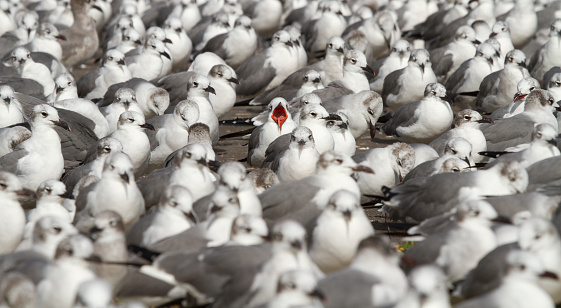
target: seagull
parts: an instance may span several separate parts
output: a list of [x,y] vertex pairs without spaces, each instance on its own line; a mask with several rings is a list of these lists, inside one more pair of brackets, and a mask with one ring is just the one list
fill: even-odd
[[341,36],[347,26],[347,22],[341,12],[341,3],[337,1],[326,1],[320,6],[318,6],[318,17],[305,22],[302,26],[302,31],[305,38],[305,42],[304,46],[310,59],[316,58],[325,52],[325,47],[328,40],[334,36]]
[[43,94],[45,97],[52,93],[55,87],[54,79],[52,79],[50,71],[44,64],[35,62],[31,57],[30,51],[24,47],[19,47],[13,50],[11,55],[13,67],[15,67],[20,77],[34,80],[38,82],[43,88]]
[[328,120],[338,120],[341,118],[336,115],[331,115],[320,105],[308,104],[303,107],[300,113],[300,118],[299,125],[308,127],[314,136],[316,150],[321,154],[326,151],[334,149],[334,139],[331,131],[327,127]]
[[341,270],[350,265],[352,260],[356,253],[360,242],[370,236],[374,235],[374,230],[369,220],[360,205],[359,199],[353,193],[343,190],[339,190],[331,196],[326,207],[316,220],[310,222],[308,228],[311,239],[309,245],[309,253],[311,258],[323,272],[327,274]]
[[503,15],[497,17],[497,20],[503,20],[510,28],[512,39],[512,43],[514,47],[519,49],[525,46],[532,38],[538,29],[538,19],[535,8],[534,1],[522,0],[516,0],[513,8]]
[[15,96],[15,92],[13,88],[8,85],[0,85],[0,99],[2,103],[0,108],[3,109],[0,118],[0,127],[6,127],[15,124],[24,122],[24,118],[23,111],[22,107],[18,100]]
[[415,162],[415,151],[411,146],[405,143],[398,142],[383,148],[376,148],[358,154],[352,157],[359,164],[370,167],[375,173],[371,174],[359,172],[355,174],[360,190],[363,195],[368,195],[379,196],[383,195],[382,186],[390,188],[402,182],[406,175],[413,169]]
[[235,103],[236,99],[236,94],[235,87],[240,83],[236,78],[235,71],[230,67],[226,65],[214,65],[211,69],[208,75],[210,81],[210,85],[215,89],[217,94],[209,97],[211,103],[215,113],[218,118],[222,117],[231,110]]
[[101,67],[96,70],[92,70],[81,78],[77,83],[79,96],[89,99],[97,99],[102,98],[110,86],[114,84],[124,82],[132,78],[131,70],[125,64],[126,57],[122,52],[115,49],[110,49],[105,53]]
[[151,80],[162,76],[162,71],[164,67],[164,57],[171,61],[171,57],[165,50],[165,43],[155,38],[150,38],[146,40],[143,50],[138,54],[125,57],[125,62],[132,76],[133,77],[142,78],[146,80]]
[[494,111],[490,116],[492,120],[511,117],[515,115],[524,111],[524,109],[526,98],[533,90],[542,88],[541,87],[540,83],[535,79],[531,77],[527,77],[520,80],[517,85],[517,90],[509,104]]
[[464,62],[472,58],[476,51],[476,44],[481,43],[475,38],[476,33],[471,26],[464,25],[458,28],[455,35],[455,40],[445,46],[431,50],[431,62],[435,63],[434,71],[439,82],[445,83],[448,79],[460,66]]
[[17,28],[4,34],[0,38],[0,42],[2,42],[2,46],[0,49],[0,54],[3,56],[8,53],[13,49],[19,46],[25,45],[31,41],[35,37],[37,29],[39,26],[39,17],[37,13],[33,11],[27,11],[22,15]]
[[0,241],[2,245],[0,249],[0,255],[8,254],[14,251],[20,243],[24,235],[24,230],[26,223],[26,217],[23,209],[18,201],[18,196],[30,196],[35,194],[31,191],[24,189],[18,178],[14,174],[7,172],[0,172],[0,197],[3,204],[2,208],[1,229],[4,235]]
[[68,41],[62,41],[61,45],[63,52],[63,56],[62,61],[65,67],[69,68],[81,63],[84,61],[92,59],[94,53],[98,50],[99,44],[98,34],[96,30],[96,26],[92,18],[87,14],[88,6],[87,1],[79,0],[71,1],[73,20],[73,25],[59,32],[66,37]]
[[252,166],[261,166],[265,158],[265,152],[270,143],[274,141],[279,136],[290,133],[297,125],[292,119],[288,110],[288,104],[284,98],[275,98],[268,104],[268,113],[267,122],[256,128],[251,134],[248,149],[248,164]]
[[283,4],[278,0],[264,0],[262,1],[254,1],[244,7],[244,13],[248,15],[252,20],[252,25],[259,37],[264,38],[270,38],[275,32],[279,30],[281,23],[281,19],[283,12]]
[[122,113],[127,111],[136,112],[140,114],[143,114],[139,104],[136,100],[136,96],[135,91],[129,88],[121,88],[115,92],[111,103],[105,107],[101,107],[99,108],[101,112],[105,118],[109,126],[109,132],[113,132],[117,130],[118,126],[119,119]]
[[298,126],[289,134],[283,135],[279,137],[269,145],[265,154],[266,158],[261,167],[267,167],[274,171],[277,175],[280,181],[287,181],[298,180],[314,174],[317,162],[320,154],[316,149],[313,135],[311,130],[305,126]]
[[419,100],[423,98],[422,94],[428,84],[437,82],[436,77],[432,69],[428,51],[421,49],[417,49],[412,51],[407,67],[395,71],[391,73],[385,78],[383,88],[382,95],[385,105],[394,110],[405,104]]
[[17,145],[31,137],[31,132],[28,128],[21,126],[14,126],[12,127],[7,127],[0,129],[0,157],[12,152],[16,149]]
[[233,29],[229,32],[218,35],[209,40],[201,52],[211,52],[222,58],[228,65],[234,69],[237,69],[240,65],[254,54],[257,49],[257,35],[253,27],[251,18],[245,16],[241,16],[235,20]]
[[411,53],[411,46],[409,42],[405,40],[401,39],[394,43],[390,55],[387,57],[376,61],[372,64],[372,68],[375,74],[374,78],[370,81],[370,89],[379,93],[381,93],[383,89],[383,84],[386,76],[394,71],[405,68],[407,66],[407,62],[410,57]]
[[66,40],[66,37],[60,34],[57,29],[53,24],[49,23],[42,23],[37,30],[37,34],[29,43],[24,46],[31,52],[44,52],[53,55],[56,59],[60,61],[62,57],[62,49],[57,39]]
[[317,279],[310,272],[302,270],[291,270],[280,275],[276,295],[268,301],[268,303],[258,306],[261,308],[270,308],[279,307],[282,305],[287,305],[302,307],[324,307],[320,304],[327,299],[324,294],[316,288]]
[[173,60],[172,63],[172,67],[174,71],[181,71],[187,68],[187,67],[193,46],[191,41],[185,32],[181,20],[178,18],[172,17],[168,17],[163,26],[165,37],[173,43],[166,44],[170,51],[170,55]]
[[447,308],[451,308],[446,278],[446,276],[438,266],[432,265],[422,265],[412,269],[408,276],[410,288],[408,292],[393,308],[420,307],[424,305],[429,305],[430,307]]
[[76,225],[79,229],[88,229],[92,227],[93,220],[96,215],[106,210],[112,210],[121,215],[126,229],[130,228],[145,212],[145,203],[141,193],[134,180],[133,165],[131,160],[125,153],[119,152],[113,152],[107,156],[105,160],[102,175],[100,180],[88,186],[84,187],[76,198],[76,205],[78,210],[75,221]]
[[561,36],[561,19],[556,19],[550,26],[549,40],[536,51],[531,58],[528,67],[531,76],[541,82],[544,75],[548,70],[555,66],[560,66],[561,64],[556,56],[560,52],[559,47]]
[[494,72],[483,79],[475,102],[476,106],[480,107],[489,112],[493,112],[499,108],[505,106],[505,103],[509,101],[513,97],[516,92],[516,88],[519,81],[530,76],[525,67],[526,57],[522,51],[513,48],[506,56],[504,69]]
[[[390,201],[384,205],[383,210],[390,213],[390,217],[409,217],[419,222],[425,219],[439,215],[457,206],[458,202],[463,199],[481,196],[490,196],[505,195],[524,192],[528,184],[528,173],[516,162],[501,162],[489,169],[471,172],[437,174],[419,181],[409,181],[403,185],[397,186],[390,190]],[[446,186],[446,190],[439,189]]]
[[453,112],[449,103],[451,102],[446,93],[446,88],[442,85],[438,83],[431,83],[426,86],[423,99],[403,105],[398,109],[391,113],[391,118],[380,129],[383,133],[389,136],[394,136],[401,141],[408,142],[428,143],[447,131],[448,131],[453,122]]
[[267,90],[271,89],[277,86],[287,77],[297,69],[297,65],[295,57],[291,53],[291,49],[293,45],[290,38],[290,34],[284,30],[280,30],[273,35],[271,46],[246,60],[236,71],[240,84],[236,90],[238,97],[237,101],[247,100],[252,98]]
[[[356,141],[349,129],[349,121],[347,116],[342,112],[337,112],[335,115],[331,115],[334,119],[327,122],[326,126],[330,131],[333,137],[334,143],[334,151],[351,156],[355,154],[357,149],[356,145]],[[339,117],[338,120],[334,118]]]
[[301,69],[288,77],[277,87],[264,92],[249,102],[250,105],[264,105],[269,103],[273,99],[277,97],[281,97],[289,101],[297,100],[304,95],[320,89],[324,89],[321,79],[320,73],[314,70],[306,71],[303,75]]
[[484,119],[479,112],[470,109],[466,109],[457,113],[454,119],[454,128],[447,131],[432,141],[429,145],[434,148],[440,156],[444,153],[446,143],[453,138],[457,137],[461,137],[467,140],[471,144],[472,148],[471,155],[475,163],[481,162],[486,158],[478,153],[486,150],[487,146],[485,137],[483,134],[480,127],[482,123],[488,123],[489,119]]
[[165,114],[151,119],[147,122],[155,128],[155,132],[148,132],[151,151],[150,156],[150,160],[147,173],[151,172],[162,167],[166,158],[173,152],[188,144],[188,133],[189,127],[197,122],[199,118],[199,112],[198,105],[194,102],[190,100],[185,100],[176,105],[173,114]]
[[43,181],[51,179],[59,179],[64,171],[64,161],[61,150],[60,138],[53,126],[59,126],[69,131],[68,125],[60,120],[58,113],[53,107],[44,104],[34,106],[30,124],[32,134],[30,138],[21,143],[10,153],[0,158],[0,170],[9,171],[17,175],[21,182],[23,187],[32,190],[36,190]]
[[210,84],[210,80],[206,77],[199,74],[195,74],[190,77],[187,82],[187,99],[189,99],[196,103],[199,109],[199,118],[198,122],[206,124],[209,127],[213,145],[217,144],[219,139],[218,122],[217,116],[210,101],[209,94],[217,95],[216,91]]

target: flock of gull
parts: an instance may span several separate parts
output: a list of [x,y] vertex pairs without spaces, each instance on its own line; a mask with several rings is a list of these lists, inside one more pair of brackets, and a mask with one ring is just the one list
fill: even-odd
[[[548,308],[561,304],[561,161],[558,134],[561,105],[561,0],[240,0],[0,0],[0,307],[262,307],[505,308]],[[218,162],[215,152],[230,137],[246,138],[247,159]],[[372,206],[386,223],[409,227],[405,239],[376,234],[364,206]],[[236,122],[254,128],[224,136],[224,124]],[[232,118],[238,109],[263,111],[250,119]],[[367,152],[356,140],[373,139]]]

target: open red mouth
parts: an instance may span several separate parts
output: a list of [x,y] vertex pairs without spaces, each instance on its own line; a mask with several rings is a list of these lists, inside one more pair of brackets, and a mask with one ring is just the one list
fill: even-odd
[[526,97],[529,94],[522,94],[516,93],[515,97],[514,95],[514,99],[513,101],[515,102]]
[[280,130],[280,127],[281,129],[284,122],[285,122],[288,116],[286,111],[282,105],[283,104],[279,104],[274,110],[271,117],[278,125]]

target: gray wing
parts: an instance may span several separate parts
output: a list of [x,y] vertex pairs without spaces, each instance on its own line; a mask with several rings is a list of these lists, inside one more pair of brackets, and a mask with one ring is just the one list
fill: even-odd
[[439,155],[444,152],[445,145],[449,138],[449,134],[450,130],[449,130],[431,142],[429,145],[430,146],[435,149],[435,150]]
[[561,156],[556,156],[554,157],[548,158],[537,162],[528,167],[527,170],[529,178],[529,182],[528,191],[532,191],[540,187],[557,182],[561,179]]
[[142,297],[163,297],[168,295],[170,291],[174,289],[175,286],[166,283],[161,280],[146,275],[134,270],[128,270],[126,275],[120,283],[117,294],[117,296],[121,298]]
[[412,179],[416,178],[425,177],[429,176],[433,174],[435,170],[434,165],[434,160],[429,160],[431,161],[426,161],[418,165],[409,172],[407,174],[403,180],[404,183]]
[[144,79],[140,78],[133,78],[129,80],[128,81],[114,84],[109,87],[105,94],[103,98],[98,104],[99,107],[104,107],[109,105],[113,102],[115,95],[115,94],[119,89],[124,88],[128,88],[135,89],[137,85],[145,83],[150,83]]
[[326,87],[325,88],[313,91],[313,93],[317,94],[320,97],[321,101],[325,101],[339,97],[347,95],[356,94],[336,81],[335,81],[333,82],[332,82]]
[[[282,84],[276,87],[266,91],[262,93],[255,98],[249,103],[252,105],[266,105],[273,99],[277,97],[282,97],[289,101],[293,99],[296,93],[302,85],[302,75],[296,75],[292,74],[284,80]],[[301,80],[297,81],[298,77]],[[296,77],[290,77],[294,75]]]
[[212,197],[212,193],[199,199],[193,204],[193,209],[198,217],[199,221],[205,221],[207,217],[207,213],[209,209],[209,205],[211,204]]
[[363,271],[352,269],[346,269],[329,275],[319,281],[317,287],[328,299],[325,303],[325,308],[354,307],[373,308],[373,298],[372,289],[373,285],[381,283],[379,279]]
[[384,80],[382,94],[383,101],[385,102],[388,95],[392,94],[395,95],[399,93],[399,79],[404,69],[400,69],[388,74]]
[[263,129],[262,125],[258,127],[256,127],[252,132],[250,136],[248,147],[248,159],[252,156],[253,152],[259,145],[259,141],[260,135]]
[[144,232],[151,226],[157,213],[152,213],[143,217],[132,226],[128,231],[126,236],[126,240],[128,245],[139,245],[140,247],[142,241]]
[[45,278],[45,272],[52,261],[42,253],[36,252],[33,250],[26,250],[22,251],[19,251],[1,256],[0,261],[0,277],[9,272],[18,272],[23,274],[33,281],[36,285]]
[[274,171],[276,170],[270,167],[272,163],[281,153],[287,149],[290,143],[291,136],[289,133],[284,135],[280,136],[273,141],[267,148],[265,154],[265,159],[261,167],[264,168],[270,168]]
[[160,197],[167,187],[173,169],[167,168],[158,170],[143,178],[137,181],[137,185],[143,196],[147,208],[151,206],[156,205],[159,201]]
[[28,151],[21,149],[23,150],[18,150],[7,154],[1,157],[0,158],[0,170],[10,172],[16,174],[18,174],[17,169],[17,164],[19,160],[27,155],[28,155]]
[[280,183],[270,188],[258,196],[263,208],[263,217],[270,221],[276,221],[290,214],[295,212],[308,204],[309,202],[321,188],[314,185],[305,179],[304,180],[285,182]]
[[77,83],[78,95],[80,97],[84,97],[97,87],[96,86],[95,82],[100,76],[98,70],[94,70],[87,73],[79,79]]
[[180,233],[161,240],[153,244],[148,248],[155,251],[163,252],[178,251],[186,250],[189,251],[197,251],[205,247],[209,241],[205,236],[204,228],[201,224],[188,229]]
[[433,263],[439,256],[441,247],[447,242],[447,238],[448,232],[442,232],[429,237],[422,241],[417,243],[408,249],[405,254],[404,258],[412,260],[415,266]]
[[70,128],[70,132],[58,126],[55,129],[61,139],[61,148],[65,163],[65,170],[73,169],[82,163],[85,159],[87,153],[90,148],[97,145],[98,139],[94,132],[95,124],[90,120],[79,114],[69,110],[56,108],[62,121],[66,122]]
[[44,99],[43,90],[43,86],[36,81],[31,79],[21,78],[18,76],[11,77],[9,76],[2,76],[0,79],[0,84],[6,84],[11,86],[14,90],[14,91],[28,95],[38,99]]
[[8,54],[16,47],[17,47],[17,43],[19,42],[19,38],[12,33],[11,32],[7,32],[0,37],[0,56],[4,56]]
[[495,93],[492,93],[494,88],[495,88],[495,84],[499,82],[499,78],[500,74],[502,71],[498,71],[492,73],[488,75],[484,78],[480,84],[479,92],[476,98],[475,102],[476,106],[481,107],[484,99],[489,95]]
[[378,74],[380,69],[384,64],[387,59],[387,58],[388,57],[384,58],[374,61],[370,66],[374,72],[374,80],[377,78],[375,78]]
[[[529,72],[532,72],[536,66],[540,64],[541,53],[545,45],[545,44],[536,50],[529,62],[527,67]],[[542,76],[537,76],[540,77]]]
[[236,71],[240,85],[239,83],[236,92],[238,96],[252,96],[260,92],[267,87],[267,85],[276,77],[276,69],[270,65],[264,66],[267,59],[267,52],[263,51],[245,61]]
[[160,87],[168,91],[170,98],[170,104],[167,110],[172,110],[179,102],[187,98],[187,92],[186,85],[187,87],[187,82],[191,76],[195,75],[195,72],[183,72],[169,75],[158,80],[155,84],[158,87]]
[[63,174],[61,182],[62,181],[66,186],[67,191],[73,191],[75,185],[79,182],[81,178],[87,175],[91,171],[89,163],[85,165],[82,165],[75,168]]
[[452,67],[454,63],[453,59],[453,55],[447,54],[449,55],[443,56],[436,62],[432,62],[437,63],[436,68],[435,66],[434,72],[437,77],[440,76],[446,76]]
[[561,73],[561,67],[557,66],[553,67],[544,74],[542,82],[543,88],[548,88],[549,83],[554,74],[559,73]]
[[524,143],[529,143],[531,140],[531,135],[534,125],[533,121],[523,114],[519,114],[510,118],[506,118],[498,121],[493,124],[482,126],[482,131],[487,141],[487,151],[504,151],[506,148],[518,145]]
[[389,136],[397,136],[396,131],[398,127],[407,127],[412,125],[416,123],[417,119],[416,115],[416,111],[421,102],[417,101],[404,105],[398,109],[392,114],[392,118],[388,121],[381,127],[381,131],[385,134]]
[[23,109],[24,114],[29,118],[31,116],[33,109],[36,105],[43,104],[46,102],[42,100],[32,96],[22,93],[15,93],[14,95],[16,99],[17,98],[21,105]]
[[148,136],[151,148],[151,150],[154,150],[159,144],[158,140],[156,139],[156,135],[159,129],[163,127],[165,124],[167,120],[172,120],[173,115],[165,114],[163,115],[154,117],[146,121],[148,123],[153,125],[155,129],[156,130],[145,130],[146,135]]
[[471,59],[467,60],[461,64],[459,68],[452,74],[446,82],[445,85],[448,94],[453,101],[458,93],[456,93],[456,89],[462,85],[465,77],[465,73],[469,67]]
[[[217,36],[216,36],[209,40],[200,53],[209,52],[211,52],[215,54],[221,58],[224,59],[228,58],[229,55],[227,51],[224,47],[224,42],[228,37],[228,33],[224,33]],[[195,54],[195,56],[193,58],[197,56]]]
[[480,260],[476,268],[470,272],[462,283],[460,288],[462,297],[466,299],[473,298],[488,292],[496,288],[500,285],[502,278],[506,273],[506,258],[509,252],[517,249],[517,243],[510,244],[507,244],[497,247]]

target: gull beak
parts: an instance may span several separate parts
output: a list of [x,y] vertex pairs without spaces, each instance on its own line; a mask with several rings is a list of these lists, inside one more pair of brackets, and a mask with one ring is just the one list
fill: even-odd
[[498,215],[497,217],[491,220],[493,222],[507,224],[512,224],[512,220],[508,217],[502,215]]
[[124,59],[120,59],[122,60],[117,61],[117,64],[121,65],[125,65],[125,63]]
[[133,41],[136,45],[142,45],[142,42],[140,40],[137,40]]
[[539,275],[542,278],[550,278],[555,280],[559,280],[559,278],[557,274],[549,271],[546,271]]
[[285,41],[285,45],[290,46],[288,47],[293,47],[294,46],[292,42],[291,41],[287,41],[286,43]]
[[551,139],[546,141],[548,142],[548,143],[556,147],[557,145],[557,140],[555,139]]
[[161,55],[169,59],[170,61],[171,59],[170,55],[166,52],[165,51],[159,54],[161,54]]
[[420,64],[420,67],[423,74],[424,74],[425,70],[425,64]]
[[482,118],[482,119],[475,122],[479,123],[494,123],[494,121],[490,118]]
[[216,92],[214,88],[209,85],[209,86],[204,89],[204,91],[211,93],[215,95],[216,95]]
[[172,44],[174,43],[168,38],[165,38],[162,42]]
[[63,35],[59,34],[55,36],[55,38],[65,41],[67,41],[66,37]]
[[128,174],[126,173],[121,173],[123,174],[119,174],[121,179],[127,183],[129,183],[130,179]]
[[357,166],[352,168],[353,171],[358,172],[362,172],[367,173],[374,174],[374,171],[369,167],[362,165],[357,165]]
[[529,94],[524,94],[517,92],[514,97],[513,102],[517,102],[519,100],[526,97]]
[[237,84],[239,84],[239,82],[236,78],[232,77],[228,79],[227,80],[227,81]]
[[187,213],[184,213],[184,214],[188,220],[189,220],[193,223],[195,224],[198,223],[198,218],[196,214],[192,211],[191,211]]
[[451,104],[453,104],[453,102],[451,98],[447,95],[443,95],[445,96],[441,97],[441,99]]
[[92,8],[97,10],[103,13],[103,12],[102,8],[97,5],[93,5]]
[[482,43],[478,40],[476,39],[475,39],[471,42],[478,45]]
[[210,208],[210,212],[208,213],[213,214],[220,211],[221,209],[222,208],[216,205],[214,205]]
[[66,122],[60,120],[58,121],[53,121],[54,124],[68,131],[72,131],[71,130]]
[[344,53],[344,49],[341,47],[340,47],[335,50],[341,53]]
[[492,32],[489,36],[489,38],[491,38],[495,37],[498,33]]
[[155,131],[155,127],[151,124],[149,123],[145,123],[141,125],[140,126],[140,127],[151,130]]

